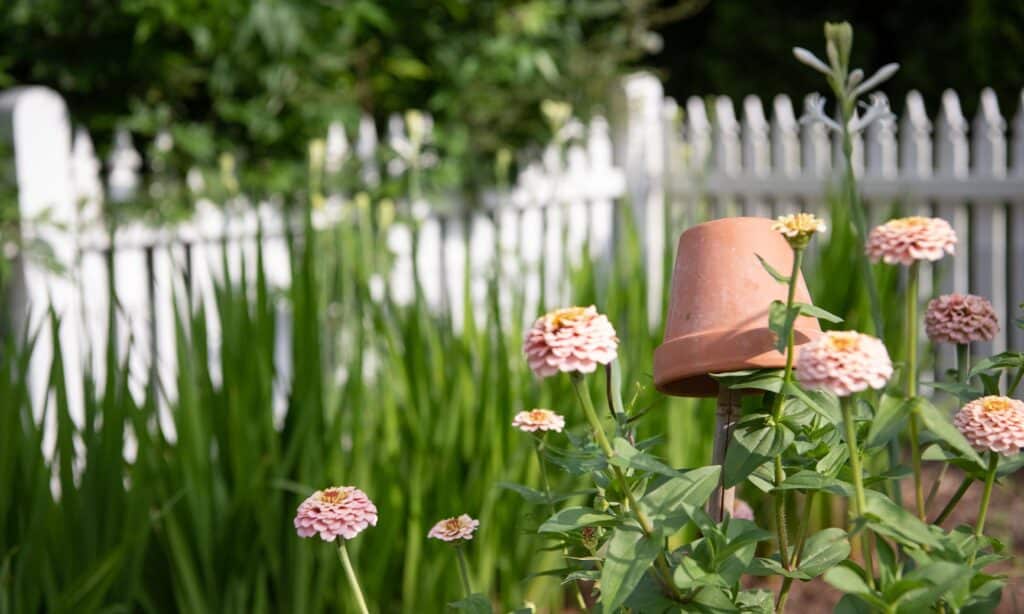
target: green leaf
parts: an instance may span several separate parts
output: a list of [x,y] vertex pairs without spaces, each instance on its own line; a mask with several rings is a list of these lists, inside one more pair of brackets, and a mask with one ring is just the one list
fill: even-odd
[[737,425],[727,452],[724,470],[724,483],[726,487],[731,487],[741,482],[763,463],[779,454],[793,442],[794,434],[782,424],[768,424],[763,416],[758,415],[743,419]]
[[784,392],[802,402],[809,408],[826,419],[830,424],[840,424],[842,417],[838,400],[834,395],[823,391],[805,391],[799,385],[794,382],[788,382],[784,388]]
[[779,283],[788,285],[790,282],[790,277],[782,274],[768,263],[764,258],[759,255],[755,254],[763,268]]
[[588,507],[571,507],[559,511],[552,516],[539,527],[538,532],[543,533],[568,533],[589,526],[601,526],[613,524],[618,520],[613,516]]
[[798,569],[809,576],[814,577],[818,576],[847,558],[850,553],[850,546],[846,532],[837,528],[829,528],[818,532],[807,539]]
[[929,401],[922,397],[915,397],[911,402],[911,409],[920,419],[924,428],[932,433],[948,446],[957,452],[965,459],[981,467],[986,466],[981,458],[958,430],[952,424],[946,415]]
[[647,512],[653,522],[668,532],[674,532],[692,520],[692,513],[704,505],[718,484],[721,473],[721,466],[709,466],[691,470],[680,476],[671,478],[649,492],[638,502]]
[[749,390],[754,389],[777,393],[781,388],[783,379],[781,370],[773,369],[775,370],[760,370],[753,373],[738,377],[721,379],[729,389],[736,390]]
[[662,548],[660,541],[646,537],[638,528],[621,526],[615,529],[607,545],[607,553],[601,575],[601,601],[604,611],[613,612],[625,602],[657,557],[661,554]]
[[769,329],[776,333],[775,349],[783,353],[787,350],[788,340],[796,319],[800,312],[798,307],[787,308],[784,302],[776,299],[769,305]]
[[526,502],[534,504],[544,504],[548,503],[547,495],[543,492],[518,484],[507,482],[497,482],[496,487],[513,491],[519,494]]
[[899,605],[898,612],[905,614],[928,611],[939,599],[945,593],[958,591],[958,585],[966,586],[970,581],[974,571],[965,565],[942,561],[936,561],[917,568],[906,575],[900,582],[922,582],[925,586],[912,588],[899,595],[896,601]]
[[[855,564],[848,560],[828,570],[824,575],[825,581],[842,592],[851,595],[855,595],[882,610],[886,609],[887,605],[866,583],[864,572]],[[861,611],[855,609],[854,612]]]
[[492,606],[488,597],[482,594],[473,594],[468,597],[461,600],[449,603],[448,606],[454,609],[466,612],[470,614],[493,614]]
[[866,505],[865,516],[871,529],[880,534],[891,538],[904,545],[917,548],[922,546],[939,547],[940,542],[929,526],[907,510],[892,501],[882,493],[876,491],[868,490],[866,494]]
[[746,571],[747,574],[757,576],[771,576],[778,575],[784,577],[789,577],[794,579],[809,580],[810,578],[798,570],[786,570],[776,558],[758,557],[751,562]]
[[869,429],[866,445],[868,449],[882,447],[895,438],[904,430],[911,411],[912,401],[905,401],[897,397],[886,394],[882,397]]
[[1007,351],[978,361],[971,369],[969,373],[969,377],[973,377],[982,373],[997,369],[1016,369],[1024,366],[1024,352],[1019,352]]
[[775,490],[786,491],[784,490],[815,491],[824,491],[847,496],[853,489],[848,483],[813,471],[801,470],[786,478]]
[[819,307],[809,304],[795,301],[794,306],[798,308],[800,315],[812,317],[834,323],[839,323],[843,322],[843,318]]
[[663,475],[667,477],[677,477],[682,474],[651,455],[636,449],[632,444],[622,437],[616,437],[612,442],[615,455],[608,459],[610,463],[619,467],[636,469],[642,471]]

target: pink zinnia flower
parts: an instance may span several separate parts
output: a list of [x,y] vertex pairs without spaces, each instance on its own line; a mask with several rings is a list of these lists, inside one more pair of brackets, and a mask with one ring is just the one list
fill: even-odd
[[866,245],[866,254],[875,262],[881,260],[888,264],[898,264],[908,265],[920,260],[937,261],[945,255],[954,253],[957,237],[955,232],[948,222],[940,218],[928,218],[917,216],[895,219],[875,228],[870,232]]
[[991,303],[983,297],[969,294],[965,295],[954,293],[947,295],[943,295],[930,301],[926,310],[925,322],[927,335],[933,341],[939,343],[965,344],[975,341],[991,341],[999,330],[998,319]]
[[467,514],[463,514],[459,516],[445,519],[438,522],[429,530],[428,537],[448,542],[459,540],[471,540],[475,531],[479,527],[480,521],[472,518]]
[[323,540],[332,541],[339,536],[345,539],[352,539],[370,525],[376,526],[378,518],[376,507],[363,491],[351,486],[340,486],[317,491],[300,504],[293,523],[300,537],[311,537],[318,532]]
[[986,396],[967,403],[953,418],[953,423],[975,449],[980,452],[988,450],[1007,456],[1016,454],[1024,444],[1024,402],[1006,397],[998,396]]
[[824,389],[842,397],[870,388],[878,389],[883,387],[893,372],[891,361],[882,341],[874,337],[853,331],[829,331],[814,340],[803,345],[798,358],[796,375],[800,383],[806,387]]
[[732,518],[754,521],[754,514],[753,510],[749,504],[740,498],[734,498],[732,513]]
[[595,371],[598,364],[607,364],[616,359],[618,341],[614,328],[606,316],[598,313],[594,306],[586,307],[574,307],[556,310],[538,318],[526,335],[523,350],[532,371],[540,377],[547,377],[562,372],[574,372],[589,373]]
[[561,432],[565,426],[565,421],[564,417],[553,411],[546,409],[534,409],[530,411],[521,411],[514,418],[512,425],[517,428],[525,432],[550,431]]

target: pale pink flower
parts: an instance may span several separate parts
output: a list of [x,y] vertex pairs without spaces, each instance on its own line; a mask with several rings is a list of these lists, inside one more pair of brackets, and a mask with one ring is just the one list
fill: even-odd
[[1016,454],[1024,445],[1024,401],[998,396],[986,396],[970,402],[963,406],[953,418],[953,424],[979,453],[988,450],[1007,456]]
[[459,540],[471,540],[475,531],[479,526],[479,520],[473,519],[467,514],[463,514],[459,516],[445,519],[438,522],[429,530],[428,537],[448,542]]
[[369,526],[376,526],[378,518],[376,507],[363,491],[351,486],[337,486],[317,491],[300,504],[293,523],[300,537],[311,537],[318,533],[323,540],[332,541],[339,536],[345,539],[352,539]]
[[926,331],[929,338],[936,343],[966,344],[975,341],[991,341],[999,330],[998,318],[991,303],[983,297],[969,294],[965,295],[954,293],[937,297],[929,302],[925,318]]
[[595,306],[585,307],[574,307],[556,310],[538,318],[525,336],[523,350],[531,370],[540,377],[549,377],[560,372],[574,372],[589,373],[595,371],[598,364],[608,364],[616,359],[618,341],[615,330],[606,316],[597,312]]
[[754,521],[754,512],[750,505],[745,501],[737,497],[733,500],[732,518]]
[[823,232],[827,229],[824,221],[809,213],[801,213],[779,216],[773,224],[771,229],[782,234],[792,247],[799,249],[806,247],[813,235],[818,232]]
[[806,387],[828,390],[841,397],[848,396],[868,388],[881,389],[892,375],[893,369],[888,353],[882,341],[872,336],[852,331],[829,331],[802,346],[798,359],[796,375],[800,383]]
[[869,234],[866,245],[866,252],[872,261],[877,262],[881,260],[888,264],[898,264],[908,265],[920,260],[937,261],[947,254],[954,254],[957,241],[956,232],[945,219],[915,216],[895,219],[873,229]]
[[565,421],[564,417],[553,411],[546,409],[534,409],[530,411],[521,411],[514,418],[512,424],[515,427],[525,432],[550,431],[561,432],[565,426]]

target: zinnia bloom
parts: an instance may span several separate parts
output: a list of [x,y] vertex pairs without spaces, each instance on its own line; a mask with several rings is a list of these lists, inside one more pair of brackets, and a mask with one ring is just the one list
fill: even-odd
[[740,498],[734,498],[732,513],[732,518],[754,521],[754,514],[753,510],[749,504]]
[[988,450],[1007,456],[1016,454],[1024,444],[1024,402],[1006,397],[998,396],[986,396],[967,403],[953,418],[953,423],[975,449],[980,452]]
[[947,254],[954,254],[957,241],[956,233],[947,221],[940,218],[928,218],[916,216],[911,217],[895,219],[875,228],[870,232],[866,245],[866,253],[873,262],[883,261],[888,264],[898,264],[908,265],[920,260],[937,261]]
[[435,524],[428,533],[428,537],[448,542],[459,540],[471,540],[475,531],[479,526],[479,520],[473,519],[467,514],[463,514],[457,517],[448,518],[440,521]]
[[565,421],[564,417],[553,411],[546,409],[534,409],[530,411],[521,411],[514,418],[512,425],[517,428],[525,432],[550,431],[561,432],[565,425]]
[[824,221],[809,213],[798,213],[778,217],[771,229],[783,235],[793,248],[800,249],[804,248],[815,233],[825,231],[826,227]]
[[339,536],[345,539],[352,539],[370,525],[376,526],[378,518],[376,507],[363,491],[351,486],[337,486],[317,491],[300,504],[293,523],[300,537],[311,537],[318,532],[323,540],[332,541]]
[[882,341],[872,336],[852,331],[829,331],[814,340],[803,345],[798,358],[796,375],[800,383],[806,387],[828,390],[841,397],[848,396],[868,388],[881,389],[892,375],[893,369],[888,353]]
[[947,295],[943,295],[930,301],[926,310],[925,322],[927,335],[933,341],[939,343],[965,344],[975,341],[991,341],[999,330],[998,319],[991,303],[983,297],[969,294],[965,295],[954,293]]
[[589,373],[595,371],[598,364],[607,364],[616,359],[618,341],[614,328],[606,316],[597,312],[595,306],[585,307],[574,307],[556,310],[538,318],[525,336],[523,350],[532,371],[540,377],[549,377],[560,372],[574,372]]

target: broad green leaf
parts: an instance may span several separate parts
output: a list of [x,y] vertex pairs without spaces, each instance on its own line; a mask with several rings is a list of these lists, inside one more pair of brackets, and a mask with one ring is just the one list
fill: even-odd
[[876,614],[876,609],[872,608],[866,601],[855,595],[851,594],[847,594],[838,602],[832,614]]
[[783,482],[776,490],[824,491],[830,492],[834,494],[846,495],[852,492],[852,487],[847,483],[837,479],[829,477],[813,471],[805,470],[801,470],[786,478]]
[[783,389],[785,393],[803,402],[806,406],[820,415],[830,423],[837,424],[841,423],[842,417],[837,398],[832,394],[822,391],[805,391],[799,385],[794,382],[788,382]]
[[548,503],[547,495],[543,492],[518,484],[507,482],[499,482],[495,485],[500,488],[513,491],[519,494],[526,502],[536,504],[544,504]]
[[724,471],[724,483],[726,487],[731,487],[741,482],[763,463],[781,453],[793,440],[794,434],[782,424],[767,424],[763,416],[752,416],[740,421],[735,428],[726,456]]
[[755,254],[761,265],[774,279],[780,283],[789,285],[790,277],[781,273],[767,262],[764,258],[759,255]]
[[488,597],[482,594],[473,594],[468,597],[458,601],[452,602],[448,604],[451,608],[472,614],[493,614],[492,606]]
[[670,477],[677,477],[681,474],[653,456],[639,450],[622,437],[616,437],[612,442],[615,455],[609,459],[609,463],[625,468],[631,468],[650,473],[654,473]]
[[827,571],[824,575],[824,579],[826,582],[844,593],[865,596],[873,595],[873,591],[868,585],[863,575],[863,572],[851,562],[847,561]]
[[564,533],[574,531],[589,526],[601,526],[615,523],[617,519],[612,515],[598,511],[588,507],[571,507],[559,511],[552,516],[539,527],[538,532],[543,533]]
[[866,505],[865,516],[871,529],[878,533],[889,537],[904,545],[917,548],[922,546],[939,547],[940,542],[929,526],[903,507],[899,506],[882,493],[876,491],[868,490],[866,494]]
[[911,402],[886,394],[882,397],[874,417],[870,424],[866,445],[868,449],[877,448],[885,445],[904,430],[911,411]]
[[670,478],[646,494],[639,502],[654,522],[668,532],[674,532],[692,520],[691,513],[704,505],[718,484],[721,473],[721,467],[716,465],[691,470],[680,476]]
[[899,606],[897,611],[904,614],[926,611],[945,593],[958,591],[958,585],[968,585],[973,574],[971,568],[964,565],[943,561],[937,561],[918,568],[907,574],[902,581],[921,581],[929,585],[925,587],[916,587],[899,595],[897,602]]
[[980,467],[984,467],[985,463],[963,436],[953,425],[946,415],[929,401],[922,397],[915,397],[912,401],[911,410],[919,417],[923,426],[967,460],[976,464]]
[[754,559],[748,567],[746,573],[756,576],[770,576],[777,575],[794,579],[809,580],[806,574],[798,570],[786,570],[777,559],[773,558],[759,557]]
[[840,470],[845,464],[849,457],[848,448],[844,445],[836,445],[831,448],[828,453],[817,462],[815,468],[817,472],[827,476],[833,477],[837,476]]
[[818,576],[847,558],[850,552],[850,545],[846,532],[837,528],[829,528],[818,532],[807,539],[798,569],[811,577]]
[[623,604],[662,551],[660,540],[647,537],[637,528],[621,526],[615,529],[607,545],[607,553],[601,575],[601,601],[604,611],[613,612]]
[[740,592],[736,599],[736,604],[742,612],[750,614],[773,614],[774,610],[774,595],[771,591],[763,589],[755,589]]

